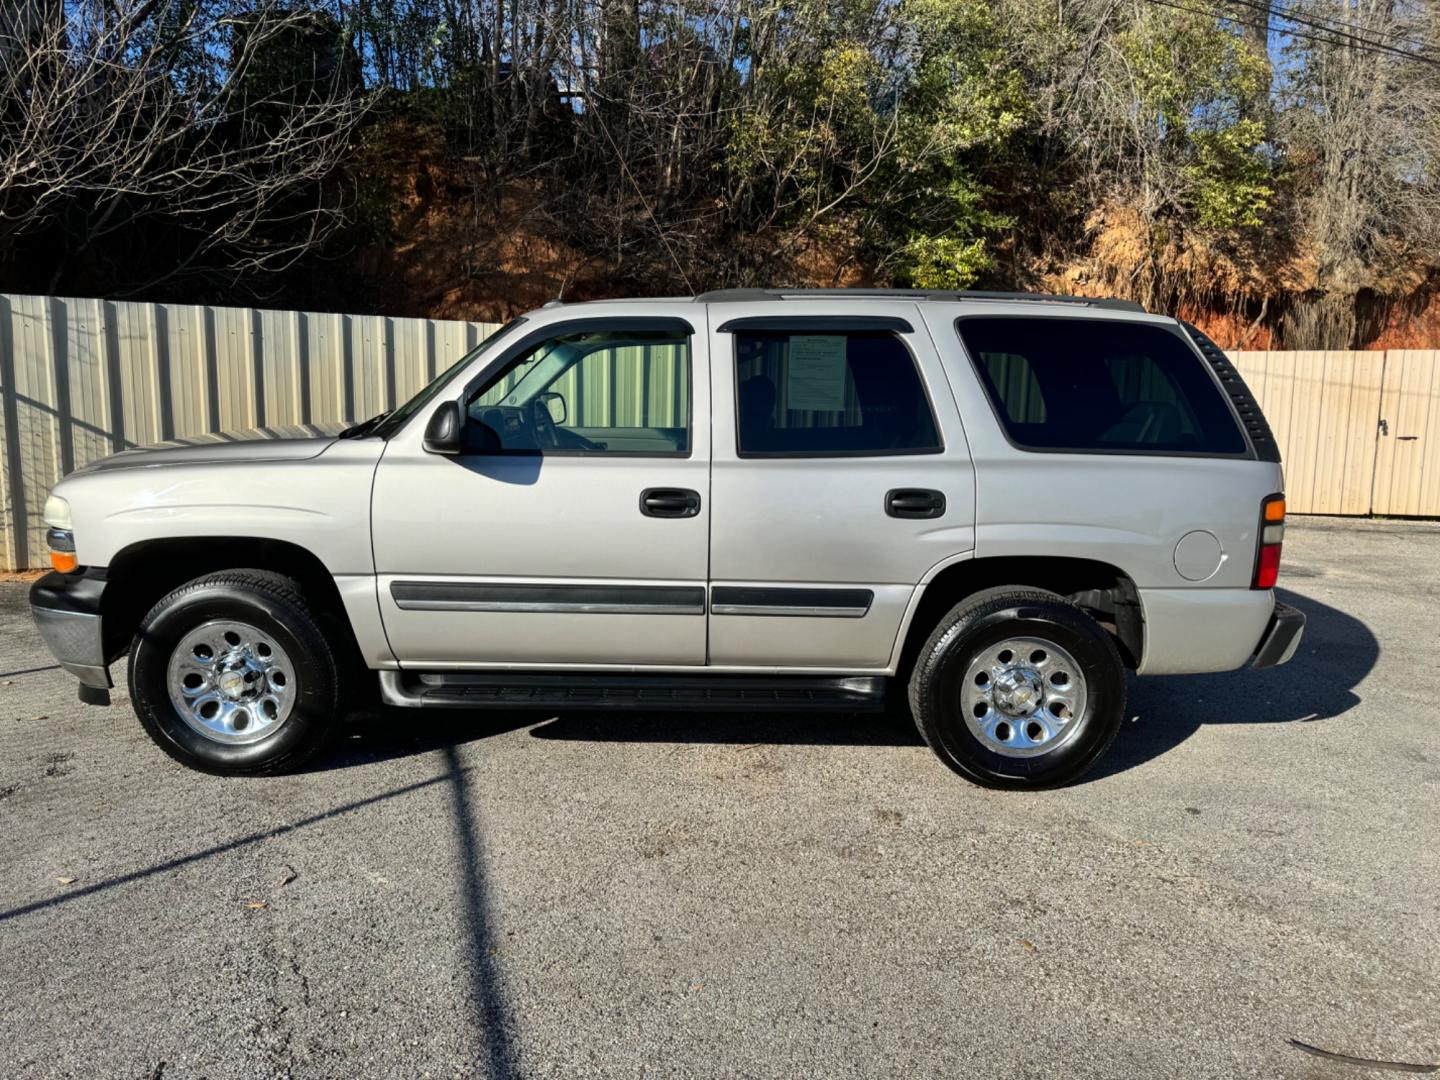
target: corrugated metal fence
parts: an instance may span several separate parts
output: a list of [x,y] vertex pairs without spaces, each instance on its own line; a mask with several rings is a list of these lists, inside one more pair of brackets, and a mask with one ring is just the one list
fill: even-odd
[[[0,569],[39,565],[44,555],[41,513],[48,488],[74,467],[128,447],[222,431],[352,421],[392,408],[495,329],[493,324],[10,295],[0,296]],[[1378,352],[1240,352],[1232,356],[1256,394],[1283,449],[1291,512],[1440,516],[1440,350]],[[619,382],[650,369],[649,348],[632,355],[620,349],[604,373]]]
[[0,294],[0,570],[41,564],[44,557],[42,511],[49,488],[73,468],[130,447],[215,432],[353,421],[384,411],[407,398],[495,329],[495,324],[11,295]]
[[1297,513],[1440,517],[1440,350],[1392,350],[1388,351],[1240,352],[1230,355],[1258,399],[1280,445],[1286,473],[1287,506]]

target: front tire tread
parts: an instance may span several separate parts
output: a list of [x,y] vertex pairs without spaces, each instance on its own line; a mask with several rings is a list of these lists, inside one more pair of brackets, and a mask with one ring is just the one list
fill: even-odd
[[[274,571],[255,569],[230,569],[204,575],[176,588],[158,601],[141,621],[130,650],[127,673],[134,707],[143,729],[168,756],[191,768],[216,775],[269,775],[292,772],[310,760],[336,736],[341,725],[340,677],[345,668],[342,657],[332,648],[320,620],[305,599],[298,582]],[[244,755],[215,752],[208,756],[193,752],[176,740],[169,728],[182,723],[166,695],[149,692],[155,675],[148,665],[158,663],[163,671],[169,653],[149,647],[146,635],[178,607],[224,594],[260,599],[269,610],[264,611],[300,642],[303,650],[293,661],[306,669],[304,677],[316,693],[304,715],[293,715],[286,723],[304,727],[300,737],[288,737],[285,750],[245,761]]]

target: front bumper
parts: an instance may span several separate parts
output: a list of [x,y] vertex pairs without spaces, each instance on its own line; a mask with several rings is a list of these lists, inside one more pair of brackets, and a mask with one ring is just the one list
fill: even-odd
[[105,656],[102,628],[101,599],[106,583],[103,569],[91,568],[75,574],[48,573],[31,586],[30,597],[32,614],[41,637],[62,668],[77,676],[83,686],[105,691],[113,686]]
[[1293,657],[1301,640],[1306,620],[1305,614],[1297,609],[1277,600],[1271,619],[1252,659],[1251,666],[1256,669],[1265,669],[1284,664]]

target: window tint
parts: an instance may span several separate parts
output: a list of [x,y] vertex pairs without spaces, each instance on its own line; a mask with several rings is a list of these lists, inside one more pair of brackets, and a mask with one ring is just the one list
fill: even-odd
[[885,332],[814,333],[742,332],[735,334],[739,452],[743,455],[844,455],[925,453],[941,450],[937,426],[913,358],[899,337]]
[[957,320],[958,332],[1012,441],[1025,448],[1055,450],[1097,450],[1228,454],[1245,452],[1246,444],[1228,405],[1202,362],[1179,336],[1162,327],[1116,321],[1063,318],[973,317]]
[[661,331],[608,331],[563,334],[536,344],[470,397],[467,406],[467,442],[470,452],[499,454],[560,452],[683,455],[690,450],[690,358],[688,338]]

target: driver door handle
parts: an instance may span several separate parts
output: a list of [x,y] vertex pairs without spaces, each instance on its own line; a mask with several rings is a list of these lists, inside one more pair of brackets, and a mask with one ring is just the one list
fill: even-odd
[[701,505],[701,498],[698,492],[690,489],[670,488],[649,488],[642,491],[639,502],[641,513],[646,516],[666,518],[686,518],[698,515]]

